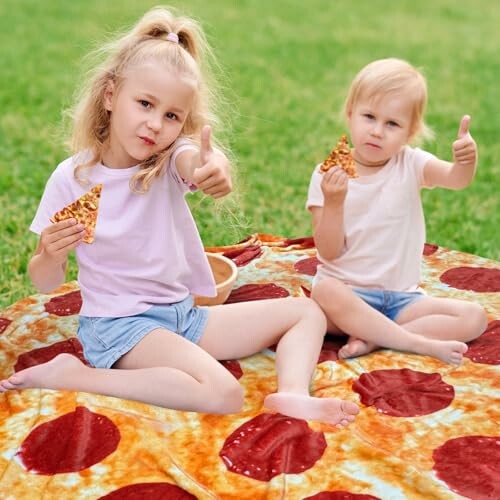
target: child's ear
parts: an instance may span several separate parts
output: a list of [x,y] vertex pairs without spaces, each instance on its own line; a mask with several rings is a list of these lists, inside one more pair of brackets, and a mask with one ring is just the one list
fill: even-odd
[[104,90],[103,100],[104,108],[109,111],[113,110],[112,109],[112,105],[113,97],[115,90],[115,85],[113,81],[109,80],[106,85],[105,92]]

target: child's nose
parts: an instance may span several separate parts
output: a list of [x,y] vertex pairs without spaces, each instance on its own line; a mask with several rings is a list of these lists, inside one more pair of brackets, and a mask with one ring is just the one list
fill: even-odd
[[149,117],[147,125],[151,130],[158,131],[160,130],[162,121],[161,122],[161,117],[158,116],[154,114],[153,114],[149,116]]
[[378,137],[381,137],[383,133],[383,124],[380,122],[375,122],[373,125],[372,130],[372,134]]

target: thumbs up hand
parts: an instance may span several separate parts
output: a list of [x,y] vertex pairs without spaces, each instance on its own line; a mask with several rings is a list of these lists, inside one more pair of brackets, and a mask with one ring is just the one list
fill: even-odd
[[232,188],[232,184],[230,174],[230,165],[226,156],[220,151],[212,147],[211,140],[211,127],[207,125],[202,128],[200,139],[200,166],[196,168],[193,174],[193,181],[200,190],[214,198],[219,198],[224,196],[231,192]]
[[471,118],[468,114],[462,117],[459,127],[457,138],[453,143],[452,147],[453,153],[454,164],[474,168],[477,162],[477,146],[469,131],[469,127]]
[[201,130],[200,139],[200,153],[201,165],[208,163],[211,155],[214,151],[212,147],[211,140],[211,128],[209,125],[205,125]]

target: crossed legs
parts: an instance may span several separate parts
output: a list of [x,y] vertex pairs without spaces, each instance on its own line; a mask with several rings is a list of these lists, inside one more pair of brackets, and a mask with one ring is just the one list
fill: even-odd
[[[425,297],[406,307],[394,321],[407,331],[432,339],[449,340],[456,340],[467,342],[477,338],[486,329],[487,319],[484,309],[478,304],[455,299],[430,297]],[[339,357],[348,358],[365,354],[374,350],[378,347],[377,343],[370,342],[351,336],[346,344],[339,352]]]
[[324,311],[328,319],[328,331],[332,333],[346,333],[350,336],[348,342],[339,352],[339,356],[344,358],[353,357],[368,353],[379,346],[431,356],[451,364],[460,364],[467,349],[465,341],[469,341],[480,335],[485,329],[487,320],[484,310],[477,304],[451,299],[425,297],[407,306],[399,315],[396,322],[390,320],[368,305],[341,282],[333,278],[321,280],[314,288],[312,295]]

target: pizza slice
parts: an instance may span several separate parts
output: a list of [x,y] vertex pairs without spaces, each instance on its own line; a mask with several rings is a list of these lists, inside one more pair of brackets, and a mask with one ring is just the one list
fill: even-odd
[[59,211],[51,218],[51,222],[57,222],[71,218],[75,218],[77,222],[84,225],[86,232],[83,242],[91,244],[94,240],[95,230],[99,204],[102,188],[102,184],[98,184],[88,192],[83,195],[72,203],[63,208]]
[[324,173],[337,164],[346,172],[349,177],[354,178],[358,177],[356,170],[356,166],[353,158],[351,152],[348,141],[347,136],[344,134],[339,140],[337,144],[326,159],[323,162],[320,167],[320,171]]

